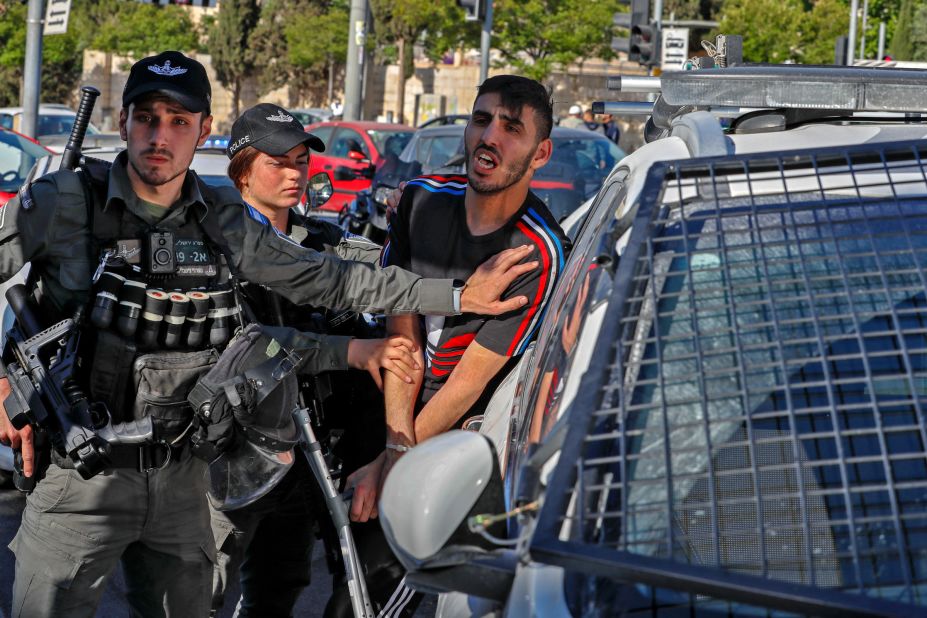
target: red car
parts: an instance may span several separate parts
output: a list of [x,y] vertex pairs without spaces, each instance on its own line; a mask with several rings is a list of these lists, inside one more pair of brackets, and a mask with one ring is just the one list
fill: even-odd
[[53,153],[51,151],[34,140],[15,131],[6,129],[0,128],[0,206],[5,205],[8,200],[14,196],[23,183],[36,160]]
[[329,173],[334,192],[330,200],[320,208],[324,210],[339,212],[343,206],[351,202],[359,191],[369,188],[375,170],[384,164],[388,158],[397,158],[416,130],[406,125],[360,121],[331,121],[312,124],[305,128],[318,137],[326,144],[325,153],[311,153],[309,176],[322,172]]

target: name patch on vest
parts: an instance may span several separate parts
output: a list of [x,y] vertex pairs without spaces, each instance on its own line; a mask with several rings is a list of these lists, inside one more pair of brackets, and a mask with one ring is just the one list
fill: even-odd
[[[174,238],[173,246],[174,262],[176,266],[175,276],[215,277],[218,273],[218,265],[213,255],[208,250],[205,242],[201,239]],[[144,250],[144,243],[139,239],[121,239],[116,241],[115,253],[114,258],[123,260],[128,264],[145,268],[147,263],[143,254]]]

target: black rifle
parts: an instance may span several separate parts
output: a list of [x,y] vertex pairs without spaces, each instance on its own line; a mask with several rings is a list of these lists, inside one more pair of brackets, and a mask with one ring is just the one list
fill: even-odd
[[113,444],[140,444],[152,441],[153,431],[151,418],[114,425],[103,403],[90,404],[74,377],[76,365],[80,317],[66,319],[42,330],[27,300],[28,294],[25,285],[17,284],[7,290],[6,298],[17,319],[8,334],[15,360],[7,365],[11,393],[3,404],[15,429],[22,429],[28,424],[45,430],[53,447],[69,459],[82,477],[88,479],[109,467],[109,446]]

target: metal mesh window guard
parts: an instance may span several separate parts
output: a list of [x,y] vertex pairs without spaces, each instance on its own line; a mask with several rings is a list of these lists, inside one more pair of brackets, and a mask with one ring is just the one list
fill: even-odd
[[578,399],[531,547],[534,557],[596,575],[636,582],[652,613],[675,594],[695,607],[734,603],[808,613],[917,614],[927,603],[927,249],[927,146],[921,142],[664,164],[651,169],[616,276],[614,293],[592,366],[604,369],[587,373],[587,407]]

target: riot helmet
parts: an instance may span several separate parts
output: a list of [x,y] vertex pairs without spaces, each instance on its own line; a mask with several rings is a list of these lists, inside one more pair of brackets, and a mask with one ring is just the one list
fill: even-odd
[[295,460],[294,448],[300,438],[292,416],[298,405],[298,383],[295,372],[303,360],[299,353],[302,333],[290,328],[250,324],[234,337],[213,368],[200,379],[188,398],[197,415],[198,427],[191,441],[194,454],[210,462],[206,474],[208,498],[213,507],[221,511],[237,509],[252,503],[270,491],[285,475]]

